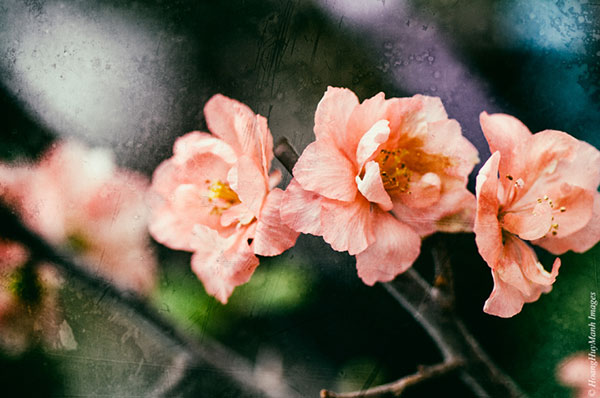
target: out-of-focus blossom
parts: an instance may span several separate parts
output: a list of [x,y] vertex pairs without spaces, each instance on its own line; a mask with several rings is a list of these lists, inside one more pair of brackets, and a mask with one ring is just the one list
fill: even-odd
[[41,159],[37,164],[14,166],[0,166],[0,197],[18,211],[26,224],[52,244],[72,251],[90,269],[124,289],[147,293],[154,285],[156,263],[147,232],[147,208],[144,197],[149,183],[142,175],[116,167],[110,153],[104,150],[87,148],[74,142],[68,141],[55,144]]
[[281,211],[283,220],[295,230],[321,236],[337,251],[347,251],[352,255],[356,255],[358,274],[366,284],[371,285],[378,281],[388,281],[411,266],[420,252],[421,238],[437,231],[471,231],[476,198],[466,189],[467,178],[478,160],[477,152],[473,145],[462,136],[460,126],[455,120],[449,119],[439,98],[416,95],[410,98],[394,98],[386,100],[383,92],[361,103],[354,93],[347,89],[329,87],[317,108],[314,129],[316,140],[305,149],[293,170],[294,178],[286,190]]
[[234,288],[248,281],[259,262],[256,255],[271,256],[278,255],[295,243],[298,234],[280,222],[279,207],[284,192],[274,187],[278,184],[281,174],[277,171],[269,174],[273,153],[272,137],[264,117],[254,114],[251,109],[239,102],[221,95],[215,95],[209,100],[204,109],[208,128],[213,133],[192,132],[180,137],[174,144],[174,155],[159,166],[154,173],[152,184],[152,216],[150,224],[150,232],[155,239],[171,248],[193,252],[192,269],[203,283],[207,292],[225,304]]
[[512,116],[499,114],[489,115],[483,112],[479,121],[493,154],[477,175],[477,211],[474,230],[479,251],[492,270],[494,288],[484,307],[484,312],[503,317],[510,317],[520,312],[524,303],[536,301],[542,293],[550,291],[558,272],[561,260],[556,258],[551,272],[547,272],[539,262],[535,253],[524,241],[531,241],[555,254],[561,254],[568,250],[580,252],[586,251],[600,240],[600,194],[596,191],[600,180],[600,152],[590,145],[560,131],[548,130],[533,134],[518,120]]
[[36,267],[25,267],[28,260],[28,254],[24,247],[17,243],[0,239],[0,349],[7,353],[15,355],[21,353],[33,344],[39,343],[55,348],[63,347],[60,340],[60,332],[62,317],[57,304],[58,298],[59,278],[54,269],[47,265],[43,264]]
[[597,374],[598,371],[596,357],[589,357],[584,353],[577,353],[563,360],[557,367],[557,378],[560,383],[575,390],[575,397],[579,398],[600,396],[600,381]]

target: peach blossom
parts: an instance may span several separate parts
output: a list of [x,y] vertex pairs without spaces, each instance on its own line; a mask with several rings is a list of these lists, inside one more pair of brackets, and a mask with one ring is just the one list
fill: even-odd
[[280,222],[279,207],[283,192],[275,187],[279,181],[281,174],[276,170],[269,174],[273,157],[273,143],[266,119],[253,113],[251,109],[239,102],[221,95],[215,95],[207,103],[204,110],[208,127],[212,134],[201,132],[191,132],[177,139],[174,145],[174,156],[163,162],[154,172],[152,183],[152,217],[149,227],[153,238],[171,248],[193,252],[192,269],[203,283],[207,292],[225,304],[235,287],[248,281],[259,262],[256,255],[269,256],[278,255],[295,243],[298,234]]
[[281,211],[282,219],[297,231],[321,236],[335,250],[355,255],[358,275],[366,284],[371,285],[378,281],[388,281],[411,266],[420,252],[421,238],[437,231],[471,231],[476,198],[466,189],[467,178],[478,160],[477,150],[462,136],[459,124],[448,117],[439,98],[416,95],[410,98],[394,98],[386,100],[383,92],[360,103],[354,93],[347,89],[329,87],[317,108],[314,129],[316,140],[305,149],[293,170],[294,178],[286,190]]
[[144,197],[149,183],[145,177],[134,172],[117,168],[109,151],[98,149],[90,149],[71,141],[56,143],[41,159],[39,163],[0,168],[0,196],[18,211],[26,224],[52,244],[71,251],[90,269],[124,289],[147,293],[154,287],[156,265],[147,230],[147,208]]
[[557,366],[557,378],[561,384],[574,389],[576,398],[592,397],[600,395],[600,384],[595,375],[597,372],[596,357],[589,358],[585,353],[577,353],[566,358]]
[[[43,343],[51,347],[57,348],[61,347],[58,335],[59,325],[63,319],[58,307],[58,295],[59,279],[54,269],[45,264],[26,270],[24,268],[29,256],[26,249],[18,243],[0,239],[0,348],[7,354],[18,355],[37,342]],[[28,294],[23,291],[24,284],[23,279],[27,272],[31,272],[29,281]]]
[[541,294],[549,291],[556,278],[561,260],[556,258],[551,272],[547,272],[539,262],[535,253],[524,241],[531,241],[555,254],[561,254],[568,250],[580,252],[586,251],[600,240],[600,194],[596,191],[600,180],[600,152],[590,145],[560,131],[548,130],[533,134],[518,120],[512,116],[500,114],[490,115],[484,112],[480,118],[482,129],[489,144],[492,155],[479,172],[476,189],[477,207],[474,230],[479,252],[491,268],[494,281],[494,288],[484,307],[484,312],[503,317],[510,317],[520,312],[524,303],[537,300]]

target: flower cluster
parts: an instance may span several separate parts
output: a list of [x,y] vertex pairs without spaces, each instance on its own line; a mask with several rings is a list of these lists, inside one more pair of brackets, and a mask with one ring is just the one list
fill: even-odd
[[[103,150],[92,150],[72,141],[55,143],[37,163],[14,165],[0,164],[0,199],[18,213],[25,224],[53,245],[70,252],[94,273],[113,282],[120,288],[147,295],[153,287],[156,264],[146,227],[147,209],[145,202],[145,193],[148,183],[144,177],[136,173],[116,168],[110,154]],[[20,353],[31,345],[40,343],[56,348],[75,348],[71,329],[62,316],[58,304],[58,294],[62,279],[50,264],[38,263],[31,259],[27,249],[19,243],[0,239],[0,346],[8,353]]]
[[275,256],[293,245],[299,232],[321,236],[335,250],[354,254],[359,277],[368,285],[391,280],[411,266],[420,253],[421,239],[435,232],[475,232],[479,252],[492,270],[494,289],[483,311],[505,318],[518,314],[524,303],[534,301],[554,284],[561,261],[557,258],[551,272],[544,270],[527,240],[559,255],[570,249],[581,253],[600,241],[600,202],[597,188],[600,181],[600,151],[562,132],[549,130],[533,135],[519,120],[507,115],[481,115],[481,126],[493,154],[477,175],[476,196],[467,190],[468,177],[479,160],[476,148],[462,135],[460,125],[447,114],[439,98],[423,96],[385,99],[383,92],[362,102],[348,89],[329,87],[316,109],[314,131],[316,140],[308,145],[293,168],[293,179],[284,192],[277,188],[280,172],[270,172],[273,144],[266,120],[235,100],[217,94],[206,104],[205,115],[210,133],[192,132],[176,140],[173,157],[162,163],[153,175],[151,232],[155,239],[172,248],[194,252],[191,266],[209,293],[225,303],[235,287],[247,281],[258,264],[256,255]]
[[29,255],[24,247],[17,243],[4,240],[0,240],[0,347],[6,353],[18,355],[34,344],[43,344],[47,346],[58,348],[61,344],[59,335],[61,327],[68,328],[57,305],[60,282],[60,278],[52,267],[44,264],[35,268],[26,266],[29,259]]
[[149,245],[147,229],[147,207],[145,203],[145,194],[148,184],[146,178],[134,172],[117,168],[109,152],[99,149],[90,149],[71,141],[56,143],[37,163],[14,166],[0,165],[0,198],[18,212],[26,225],[56,246],[70,251],[78,257],[89,269],[124,289],[146,294],[153,288],[156,265],[154,255]]

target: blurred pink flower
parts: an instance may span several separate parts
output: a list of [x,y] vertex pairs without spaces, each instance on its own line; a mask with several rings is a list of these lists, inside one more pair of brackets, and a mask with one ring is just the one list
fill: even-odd
[[134,172],[117,168],[109,152],[98,149],[89,149],[74,142],[68,141],[55,144],[37,164],[12,167],[4,165],[0,167],[0,196],[20,213],[23,220],[28,226],[54,245],[70,250],[90,269],[124,289],[147,293],[154,287],[156,264],[147,231],[147,208],[144,197],[148,186],[147,178]]
[[585,353],[578,353],[564,359],[557,367],[557,378],[560,383],[575,390],[575,397],[579,398],[592,397],[600,395],[600,382],[596,376],[597,370],[597,364],[596,357],[589,358]]
[[58,289],[60,284],[58,276],[54,269],[45,264],[26,270],[24,266],[28,259],[28,254],[24,247],[17,243],[0,239],[0,348],[7,354],[18,355],[37,342],[43,343],[56,349],[61,347],[59,332],[63,319],[58,306]]
[[273,143],[266,119],[253,113],[251,109],[239,102],[221,95],[215,95],[206,104],[204,111],[210,134],[201,132],[191,132],[177,139],[174,145],[174,156],[164,162],[155,170],[152,183],[152,217],[149,230],[156,240],[174,249],[194,252],[192,259],[192,269],[203,283],[207,292],[225,304],[235,287],[248,281],[259,262],[256,255],[271,256],[280,254],[294,244],[298,234],[280,222],[279,207],[283,192],[275,187],[282,176],[277,170],[269,174],[273,157]]
[[523,240],[531,241],[555,254],[561,254],[570,249],[579,252],[586,251],[600,240],[600,194],[596,191],[600,180],[600,152],[590,145],[559,131],[546,130],[534,135],[518,120],[512,116],[499,114],[489,115],[484,112],[480,118],[482,128],[493,154],[477,175],[477,211],[474,230],[480,254],[492,269],[494,288],[484,307],[484,312],[503,317],[510,317],[520,312],[524,303],[536,301],[541,294],[549,291],[556,278],[561,260],[556,258],[551,273],[547,272],[538,261],[536,254]]
[[410,98],[394,98],[386,100],[383,92],[360,103],[355,94],[347,89],[329,87],[317,108],[314,129],[316,141],[307,146],[293,170],[294,178],[286,190],[281,211],[282,219],[297,231],[323,236],[333,249],[356,255],[358,274],[366,284],[371,285],[378,281],[388,281],[411,266],[420,252],[421,238],[437,231],[471,231],[476,198],[466,189],[467,178],[478,160],[477,150],[462,136],[460,126],[455,120],[449,119],[439,98],[416,95]]

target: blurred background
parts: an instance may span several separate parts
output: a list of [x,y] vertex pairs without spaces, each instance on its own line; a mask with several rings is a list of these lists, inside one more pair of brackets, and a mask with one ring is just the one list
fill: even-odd
[[[388,98],[421,94],[440,96],[450,116],[461,123],[464,135],[478,147],[481,160],[469,182],[490,154],[477,122],[480,111],[511,113],[533,130],[559,129],[600,148],[600,2],[567,0],[410,0],[350,0],[114,1],[4,0],[0,6],[0,96],[2,115],[0,158],[4,163],[36,158],[54,139],[70,137],[113,150],[119,164],[149,175],[160,162],[171,156],[174,139],[191,130],[206,130],[202,107],[216,92],[237,99],[268,118],[274,138],[286,137],[299,152],[311,141],[314,110],[328,85],[351,88],[363,100],[383,90]],[[189,268],[190,255],[156,246],[159,257],[159,281],[149,300],[159,313],[202,345],[219,344],[224,366],[207,363],[189,365],[182,347],[117,302],[67,276],[59,299],[77,345],[69,351],[33,349],[18,357],[0,357],[0,384],[17,396],[149,396],[169,385],[171,396],[262,396],[243,387],[236,364],[251,370],[252,381],[276,390],[280,378],[297,397],[317,397],[320,389],[352,390],[384,383],[415,371],[418,364],[436,364],[442,357],[422,329],[381,286],[367,287],[357,278],[353,258],[330,249],[320,238],[302,236],[295,247],[276,258],[264,259],[249,283],[237,289],[226,307],[207,295]],[[455,272],[458,312],[494,360],[532,397],[570,397],[570,391],[556,383],[555,368],[566,355],[587,350],[589,295],[596,290],[600,246],[582,255],[561,255],[563,266],[552,291],[509,320],[485,315],[481,309],[493,286],[488,266],[479,257],[472,234],[427,237],[416,268],[431,276],[431,247],[437,239],[447,241]],[[410,390],[405,396],[422,397],[441,393],[464,397],[473,395],[453,376]],[[553,257],[539,250],[542,264],[549,266]],[[276,162],[284,174],[284,187],[290,175]]]

